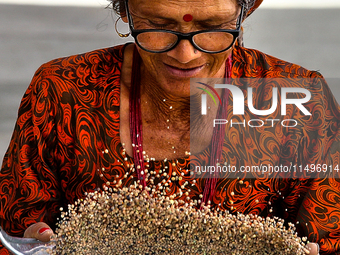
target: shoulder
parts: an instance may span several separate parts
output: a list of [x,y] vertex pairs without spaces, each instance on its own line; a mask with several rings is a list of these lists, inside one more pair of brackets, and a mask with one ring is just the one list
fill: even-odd
[[118,92],[120,81],[121,69],[123,61],[125,44],[114,47],[99,49],[93,51],[66,57],[55,59],[44,64],[37,70],[26,93],[27,94],[31,93],[36,94],[43,92],[43,94],[58,98],[65,92],[73,94],[86,93],[83,91],[94,91],[103,90],[110,87],[112,89],[117,88]]
[[78,83],[76,84],[86,83],[83,85],[93,85],[103,80],[114,77],[119,77],[120,75],[123,58],[124,49],[125,45],[120,45],[114,47],[99,49],[93,51],[66,57],[55,59],[44,64],[38,69],[32,81],[46,79],[49,81],[63,81],[63,83]]
[[[256,101],[260,103],[269,102],[269,106],[272,99],[269,95],[273,87],[281,88],[286,87],[296,92],[296,97],[303,99],[308,97],[307,102],[304,102],[304,106],[310,110],[314,116],[321,116],[328,120],[328,123],[333,123],[338,129],[339,125],[334,123],[339,123],[340,113],[340,107],[335,98],[327,83],[321,74],[316,71],[312,71],[295,64],[279,59],[256,50],[239,47],[235,47],[233,54],[233,59],[232,78],[238,81],[239,85],[244,89],[248,88],[249,83],[254,90]],[[310,126],[314,126],[317,121],[311,118]],[[297,90],[294,88],[301,88],[305,90]]]
[[100,68],[100,67],[105,68],[114,65],[123,61],[123,53],[125,45],[120,45],[114,47],[99,49],[84,53],[70,56],[61,58],[55,59],[44,64],[42,67],[45,68],[61,67],[66,68],[75,68],[79,66],[94,66]]
[[235,47],[233,54],[233,76],[236,78],[250,77],[255,78],[313,78],[317,77],[322,78],[321,74],[317,72],[306,69],[300,66],[277,58],[269,55],[257,50],[240,47]]
[[56,108],[59,107],[61,102],[66,102],[74,105],[78,103],[81,104],[85,102],[89,105],[95,105],[102,101],[100,98],[104,95],[106,91],[111,91],[114,96],[118,97],[120,89],[120,83],[121,69],[123,61],[125,44],[114,47],[106,48],[71,56],[55,59],[44,64],[37,70],[22,100],[21,104],[20,111],[25,111],[35,105],[40,101],[48,100],[50,106],[55,105]]

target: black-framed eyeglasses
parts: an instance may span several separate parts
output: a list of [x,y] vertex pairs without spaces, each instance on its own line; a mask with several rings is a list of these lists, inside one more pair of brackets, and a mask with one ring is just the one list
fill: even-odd
[[139,47],[148,52],[155,53],[161,53],[169,51],[175,48],[181,40],[189,40],[193,47],[203,52],[213,54],[225,51],[231,48],[240,33],[241,25],[243,19],[244,7],[242,6],[240,14],[237,21],[237,26],[235,30],[221,29],[204,30],[187,33],[182,33],[170,30],[158,29],[145,29],[135,30],[132,18],[129,11],[128,0],[125,1],[126,9],[126,13],[129,23],[131,34]]

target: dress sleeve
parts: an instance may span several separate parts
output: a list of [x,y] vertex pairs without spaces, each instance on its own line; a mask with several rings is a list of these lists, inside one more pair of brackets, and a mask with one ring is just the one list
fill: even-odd
[[[0,219],[2,228],[8,233],[12,235],[22,237],[25,229],[31,224],[42,221],[45,222],[53,228],[55,224],[60,206],[61,194],[60,183],[58,173],[58,163],[56,159],[57,135],[55,126],[57,97],[54,93],[50,82],[44,78],[45,67],[41,67],[36,73],[21,102],[16,123],[9,147],[4,158],[0,174]],[[0,254],[8,254],[5,248],[0,248]]]
[[[311,179],[300,180],[298,189],[292,188],[292,196],[287,198],[286,203],[288,208],[296,206],[297,212],[297,225],[301,236],[307,236],[309,241],[318,243],[320,247],[320,254],[340,254],[340,148],[340,108],[324,79],[318,74],[315,78],[315,82],[311,88],[312,94],[311,104],[309,104],[309,108],[312,114],[307,122],[309,123],[304,127],[304,135],[300,141],[298,150],[299,156],[298,165],[302,165],[304,171],[310,171],[305,175],[311,175]],[[318,171],[327,173],[318,176]],[[299,202],[294,205],[294,200]]]

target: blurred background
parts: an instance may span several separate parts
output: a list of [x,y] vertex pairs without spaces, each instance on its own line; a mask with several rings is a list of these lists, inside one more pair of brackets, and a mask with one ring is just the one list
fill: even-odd
[[[76,54],[123,43],[127,41],[132,41],[131,37],[126,40],[120,38],[115,34],[114,25],[116,17],[110,9],[105,8],[109,3],[104,0],[0,0],[0,163],[9,143],[16,118],[20,101],[36,69],[43,63],[55,58]],[[340,0],[264,0],[264,4],[248,18],[244,25],[245,31],[244,39],[246,47],[257,49],[281,59],[301,65],[308,69],[320,71],[328,82],[338,102],[340,102],[340,79],[339,69],[340,65]],[[127,31],[127,27],[122,27],[122,32]]]

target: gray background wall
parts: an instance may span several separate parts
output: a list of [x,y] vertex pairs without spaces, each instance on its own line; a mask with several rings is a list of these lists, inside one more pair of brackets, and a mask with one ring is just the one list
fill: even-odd
[[[113,24],[115,19],[109,10],[103,8],[85,7],[60,7],[12,5],[0,4],[0,162],[7,148],[15,122],[20,101],[36,69],[43,63],[55,58],[84,52],[113,45],[124,43],[115,33]],[[303,66],[309,69],[320,71],[329,83],[336,98],[340,103],[340,87],[334,78],[340,78],[339,70],[340,50],[340,9],[258,9],[244,25],[245,31],[245,45],[250,48],[255,48],[274,56]]]

